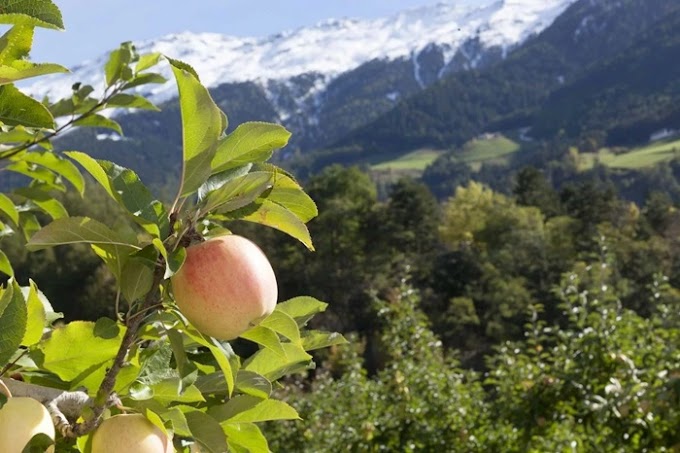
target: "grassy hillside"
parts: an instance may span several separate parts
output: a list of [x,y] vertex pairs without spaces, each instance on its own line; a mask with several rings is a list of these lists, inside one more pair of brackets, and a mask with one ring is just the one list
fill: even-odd
[[[505,158],[521,149],[519,144],[501,135],[489,135],[468,141],[459,151],[453,151],[459,160],[470,165],[473,169],[477,169],[483,162],[496,161],[500,162]],[[378,163],[372,166],[372,170],[377,171],[408,172],[422,171],[446,151],[428,148],[423,148],[402,155],[396,158]]]
[[422,148],[403,155],[397,158],[377,164],[372,167],[373,170],[423,170],[445,151],[426,148]]
[[614,152],[609,148],[602,148],[596,153],[582,153],[577,156],[577,163],[579,170],[584,171],[593,168],[596,162],[612,168],[629,169],[640,169],[650,167],[663,162],[667,162],[675,159],[680,158],[680,139],[676,137],[670,139],[657,141],[641,147],[635,148],[625,152]]

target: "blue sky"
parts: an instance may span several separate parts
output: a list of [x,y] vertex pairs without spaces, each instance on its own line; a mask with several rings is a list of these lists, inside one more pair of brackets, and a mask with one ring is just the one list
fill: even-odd
[[51,62],[73,65],[116,47],[121,42],[129,40],[143,40],[186,30],[198,32],[205,31],[241,36],[262,36],[315,23],[326,18],[353,17],[373,18],[396,12],[402,9],[434,3],[437,0],[195,0],[191,2],[176,0],[53,0],[62,10],[66,27],[65,32],[39,30],[36,34],[32,59],[37,62]]

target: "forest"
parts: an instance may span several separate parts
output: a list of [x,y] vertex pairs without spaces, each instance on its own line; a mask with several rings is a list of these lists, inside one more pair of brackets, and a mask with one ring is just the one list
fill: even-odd
[[[341,444],[349,451],[672,451],[680,444],[680,367],[678,310],[680,305],[680,211],[667,194],[652,191],[640,205],[621,198],[613,187],[594,180],[571,182],[556,191],[540,170],[526,166],[513,176],[512,193],[503,194],[473,180],[456,188],[453,195],[441,202],[419,181],[404,178],[392,184],[386,197],[379,197],[374,181],[357,167],[331,166],[309,180],[305,187],[321,212],[309,225],[317,251],[309,252],[277,231],[260,229],[235,221],[228,228],[256,241],[267,253],[277,274],[281,301],[302,291],[331,304],[328,312],[313,321],[313,327],[339,331],[350,339],[349,344],[317,353],[317,369],[285,380],[278,396],[296,408],[303,420],[272,424],[264,429],[273,451],[336,451]],[[68,320],[114,316],[102,302],[115,297],[115,280],[87,247],[65,247],[29,254],[14,240],[0,244],[9,256],[21,283],[30,275]],[[72,215],[87,215],[112,225],[118,221],[116,207],[100,192],[91,192],[85,203],[67,192],[62,201]],[[234,343],[247,352],[249,345]]]

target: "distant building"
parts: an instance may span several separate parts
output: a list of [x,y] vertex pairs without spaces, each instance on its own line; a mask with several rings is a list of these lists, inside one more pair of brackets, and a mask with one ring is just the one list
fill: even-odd
[[674,136],[678,134],[678,130],[666,128],[659,130],[651,134],[649,139],[651,142],[660,140]]

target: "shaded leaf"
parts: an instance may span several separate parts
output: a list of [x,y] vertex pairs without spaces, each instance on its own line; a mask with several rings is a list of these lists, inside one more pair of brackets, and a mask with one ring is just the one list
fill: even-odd
[[196,411],[184,413],[193,438],[200,444],[205,451],[212,453],[225,453],[228,448],[226,442],[226,436],[218,422],[212,417],[202,412]]
[[260,224],[272,227],[281,231],[289,235],[303,243],[308,249],[314,250],[311,237],[305,224],[293,213],[279,204],[270,201],[266,200],[259,200],[248,206],[228,214],[228,218],[241,220]]
[[11,279],[0,294],[0,366],[8,362],[19,347],[26,331],[27,319],[27,306],[20,289],[15,280]]
[[0,87],[0,121],[9,125],[21,125],[29,127],[44,128],[50,129],[54,127],[54,120],[51,113],[43,104],[29,96],[22,93],[13,85],[4,85]]
[[157,111],[161,110],[143,96],[123,93],[120,93],[115,95],[107,101],[106,107],[136,108],[139,109]]
[[72,162],[53,152],[28,152],[21,155],[21,160],[28,162],[37,164],[65,178],[82,194],[84,193],[84,180],[79,170]]
[[121,126],[115,121],[99,114],[92,114],[87,116],[76,121],[74,125],[82,127],[86,127],[103,128],[112,130],[116,132],[122,136],[123,132]]
[[38,250],[59,245],[79,243],[99,244],[104,245],[115,245],[131,249],[140,249],[136,245],[127,243],[116,233],[100,222],[86,217],[69,217],[56,220],[43,228],[32,236],[27,245],[27,248],[32,251]]
[[203,208],[200,210],[204,213],[216,211],[224,213],[236,210],[248,205],[254,201],[265,191],[271,187],[271,181],[272,175],[265,172],[254,172],[231,180],[222,185],[219,189],[209,193],[206,197]]

